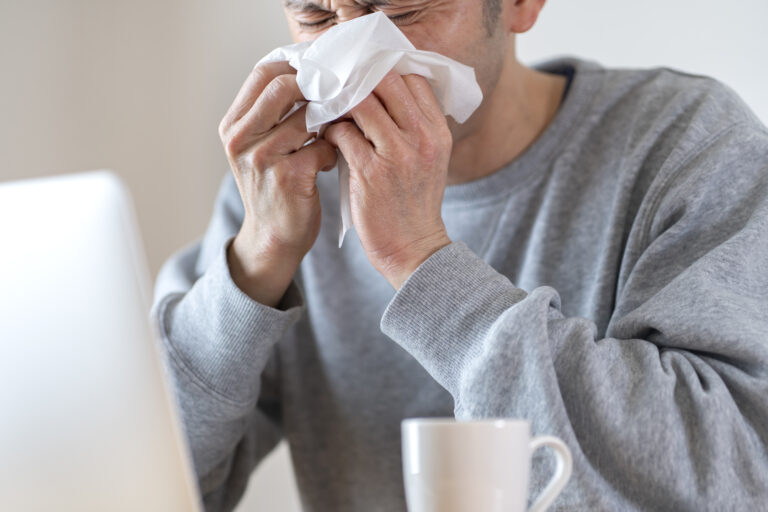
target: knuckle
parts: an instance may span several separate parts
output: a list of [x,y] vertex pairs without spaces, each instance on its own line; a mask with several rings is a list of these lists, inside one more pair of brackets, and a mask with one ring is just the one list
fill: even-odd
[[225,151],[228,156],[232,157],[236,156],[240,153],[241,149],[241,142],[239,134],[235,133],[235,134],[224,135],[222,139]]
[[447,125],[440,124],[437,126],[428,126],[424,125],[420,126],[418,141],[418,151],[421,157],[429,163],[434,163],[440,159],[441,155],[450,154],[452,146],[452,136]]
[[349,135],[349,127],[347,123],[340,123],[332,126],[329,131],[328,135],[333,139],[338,141],[342,141],[346,139]]
[[255,170],[263,170],[267,168],[269,164],[269,159],[268,150],[262,145],[258,145],[251,151],[248,157],[248,161],[249,167]]
[[278,94],[279,90],[279,83],[276,78],[269,82],[263,90],[259,96],[259,101],[273,101]]
[[266,65],[262,65],[256,64],[251,72],[251,76],[253,80],[257,83],[260,81],[267,79]]
[[339,124],[337,129],[339,138],[343,139],[347,139],[353,136],[355,129],[353,124],[348,122],[344,122]]
[[291,75],[280,75],[269,82],[261,93],[257,102],[259,115],[266,111],[270,111],[279,106],[281,108],[293,103],[294,94],[293,89],[297,87],[295,84],[295,78]]
[[297,78],[295,74],[280,74],[276,79],[281,86],[281,87],[290,88],[294,87],[297,83]]
[[295,83],[295,77],[292,75],[279,75],[271,81],[267,89],[273,97],[279,97],[289,94]]
[[[240,159],[253,146],[255,141],[246,129],[239,128],[241,129],[233,129],[224,135],[223,144],[226,155],[232,159]],[[254,151],[259,152],[259,146],[256,146]],[[252,150],[249,154],[253,154]]]
[[229,119],[225,116],[220,122],[217,129],[218,134],[221,141],[226,145],[227,141],[227,133],[229,129]]
[[256,105],[261,109],[263,109],[265,103],[273,102],[279,95],[279,91],[280,87],[276,79],[272,79],[264,88],[259,95]]
[[441,147],[437,139],[432,136],[428,136],[426,137],[421,137],[418,146],[418,151],[421,158],[423,160],[428,164],[432,164],[437,161],[441,152]]
[[429,167],[432,167],[438,160],[439,153],[436,149],[434,145],[426,144],[422,149],[421,154],[422,158]]

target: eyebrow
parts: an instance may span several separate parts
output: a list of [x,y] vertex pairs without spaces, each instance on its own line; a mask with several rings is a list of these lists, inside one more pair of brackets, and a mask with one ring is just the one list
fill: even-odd
[[[314,2],[311,0],[283,0],[283,3],[286,8],[294,10],[299,10],[307,12],[329,12],[327,8]],[[355,3],[364,7],[374,7],[389,6],[392,4],[391,0],[355,0]]]
[[301,0],[283,0],[283,4],[285,8],[293,10],[299,10],[307,12],[327,12],[328,10],[324,7],[311,1]]

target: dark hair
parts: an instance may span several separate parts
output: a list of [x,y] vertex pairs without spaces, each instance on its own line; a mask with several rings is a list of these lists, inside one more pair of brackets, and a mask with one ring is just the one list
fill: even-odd
[[494,28],[501,10],[501,0],[484,0],[484,19],[487,31],[490,36],[493,32]]

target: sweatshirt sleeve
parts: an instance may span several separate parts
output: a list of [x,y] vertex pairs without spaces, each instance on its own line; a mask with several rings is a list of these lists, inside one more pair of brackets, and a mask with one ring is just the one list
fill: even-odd
[[292,283],[278,307],[274,308],[255,302],[239,289],[231,278],[226,257],[227,246],[239,229],[243,218],[242,206],[233,177],[227,176],[222,184],[208,229],[202,241],[172,256],[161,270],[157,280],[152,315],[158,326],[167,355],[166,360],[181,410],[181,415],[206,508],[209,512],[233,509],[243,493],[252,469],[281,439],[279,394],[277,387],[279,367],[273,354],[275,345],[300,316],[304,307],[299,289]]
[[[409,352],[454,396],[456,418],[511,417],[529,419],[534,433],[560,436],[573,451],[574,476],[553,507],[564,510],[763,510],[768,500],[768,135],[764,130],[735,128],[680,165],[655,200],[655,207],[642,224],[643,251],[617,293],[614,312],[603,337],[590,319],[563,316],[558,291],[547,286],[524,292],[460,243],[452,243],[426,260],[398,291],[382,317],[381,330]],[[552,474],[553,465],[545,452],[534,459],[531,494],[536,495]]]

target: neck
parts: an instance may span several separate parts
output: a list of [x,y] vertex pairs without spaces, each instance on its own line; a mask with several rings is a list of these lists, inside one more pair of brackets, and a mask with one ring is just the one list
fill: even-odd
[[519,63],[514,55],[514,51],[510,51],[496,86],[493,91],[474,115],[460,130],[467,135],[456,137],[449,167],[447,185],[454,185],[474,180],[493,173],[515,159],[531,145],[552,121],[560,105],[567,79],[562,76],[538,72]]

